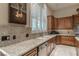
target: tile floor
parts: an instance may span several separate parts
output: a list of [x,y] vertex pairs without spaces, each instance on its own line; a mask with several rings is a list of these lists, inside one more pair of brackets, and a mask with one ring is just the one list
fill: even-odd
[[56,45],[56,47],[52,52],[50,55],[51,56],[77,56],[77,51],[75,47],[63,45]]

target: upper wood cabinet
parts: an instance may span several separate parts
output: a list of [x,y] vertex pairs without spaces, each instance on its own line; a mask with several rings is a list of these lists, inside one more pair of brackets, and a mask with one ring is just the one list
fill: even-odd
[[65,25],[64,20],[65,22],[64,18],[57,18],[57,29],[64,29],[65,27],[64,28]]
[[66,17],[64,20],[65,26],[64,24],[65,28],[70,29],[74,28],[73,27],[73,19],[71,15],[70,17]]
[[[51,31],[55,29],[73,29],[73,16],[64,17],[58,18],[56,18],[52,16],[49,16],[47,17],[48,19],[47,23],[48,21],[48,31]],[[75,18],[75,17],[74,16],[74,18]]]
[[48,28],[48,31],[52,31],[54,28],[54,17],[52,16],[47,16],[48,21],[47,19],[48,24],[47,22],[48,26],[47,24]]
[[79,24],[79,15],[73,15],[74,25]]
[[57,18],[54,18],[54,29],[57,29],[58,27],[58,22]]
[[73,27],[73,20],[72,16],[68,17],[57,18],[58,23],[57,24],[57,29],[72,29]]

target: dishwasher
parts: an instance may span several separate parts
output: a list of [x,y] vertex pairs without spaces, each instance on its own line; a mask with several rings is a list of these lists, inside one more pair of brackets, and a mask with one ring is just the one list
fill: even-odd
[[47,56],[47,47],[48,43],[47,42],[39,46],[38,50],[39,52],[38,51],[38,56]]

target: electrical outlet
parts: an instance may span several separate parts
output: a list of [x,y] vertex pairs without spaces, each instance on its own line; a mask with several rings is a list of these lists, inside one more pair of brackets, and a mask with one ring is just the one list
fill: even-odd
[[13,40],[17,39],[16,38],[16,35],[13,35]]
[[7,36],[3,36],[1,37],[1,41],[3,41],[10,40],[10,36],[8,34]]
[[26,34],[26,37],[29,37],[29,34]]

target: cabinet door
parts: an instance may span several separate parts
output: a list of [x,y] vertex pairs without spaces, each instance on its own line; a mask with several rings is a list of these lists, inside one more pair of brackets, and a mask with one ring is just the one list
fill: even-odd
[[64,29],[65,25],[64,27],[64,19],[62,18],[58,18],[58,22],[57,26],[58,24],[58,29]]
[[61,44],[61,36],[57,36],[56,39],[56,44]]
[[79,48],[79,41],[75,40],[75,46]]
[[48,42],[48,46],[47,51],[48,53],[46,54],[50,55],[50,54],[53,50],[55,47],[55,39],[57,38],[51,38]]
[[54,18],[54,28],[57,29],[58,29],[58,19],[56,18]]
[[72,29],[73,27],[73,20],[71,16],[69,17],[64,17],[56,19],[58,20],[58,25],[57,23],[58,27],[57,25],[58,29]]
[[54,17],[53,16],[49,16],[47,17],[48,21],[47,19],[48,25],[48,31],[52,31],[54,28]]
[[72,29],[73,27],[73,20],[71,16],[69,17],[64,18],[64,27],[67,29]]
[[51,40],[49,40],[48,42],[47,51],[48,56],[49,55],[51,51]]
[[61,39],[61,44],[70,45],[74,46],[75,44],[75,38],[71,36],[62,36]]
[[74,36],[72,37],[68,37],[69,39],[68,40],[70,45],[76,46],[75,45],[75,37]]
[[79,15],[75,15],[73,16],[74,18],[74,25],[79,24]]

